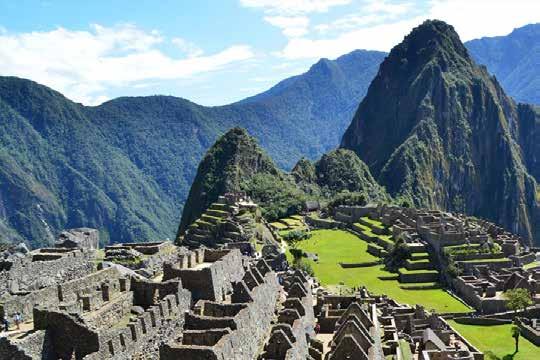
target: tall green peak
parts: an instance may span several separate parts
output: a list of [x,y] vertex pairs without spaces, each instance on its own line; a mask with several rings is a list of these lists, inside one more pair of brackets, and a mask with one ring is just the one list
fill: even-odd
[[303,157],[296,164],[293,168],[291,172],[295,179],[296,183],[304,183],[302,182],[312,183],[316,182],[316,178],[315,167],[313,163],[307,159]]
[[243,185],[256,174],[264,174],[279,178],[283,176],[268,155],[262,150],[255,138],[251,137],[245,129],[234,127],[221,136],[207,152],[200,163],[186,202],[184,208],[179,229],[179,234],[183,233],[187,227],[201,215],[208,206],[217,200],[220,195],[229,192],[237,192],[243,190]]
[[352,151],[345,149],[336,149],[322,156],[320,160],[315,163],[318,184],[321,188],[324,194],[334,194],[342,191],[357,192],[365,192],[371,200],[387,198],[384,189],[378,185],[366,164]]
[[444,22],[433,20],[425,22],[411,31],[400,44],[394,47],[379,69],[342,140],[342,147],[353,151],[367,164],[376,180],[394,197],[410,199],[418,206],[462,212],[492,220],[532,240],[538,231],[536,221],[538,210],[535,193],[536,181],[527,171],[520,143],[529,143],[530,154],[535,152],[534,139],[523,135],[525,123],[534,124],[534,113],[518,107],[484,68],[474,63],[453,28]]

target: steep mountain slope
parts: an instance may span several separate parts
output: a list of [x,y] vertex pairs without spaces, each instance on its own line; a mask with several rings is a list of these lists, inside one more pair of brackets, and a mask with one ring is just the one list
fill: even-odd
[[532,24],[516,29],[508,35],[496,37],[488,37],[470,41],[466,43],[468,50],[477,63],[486,65],[491,74],[495,74],[505,91],[518,101],[536,104],[540,104],[540,24]]
[[465,212],[493,220],[531,240],[538,227],[534,222],[538,211],[536,199],[536,181],[526,172],[521,150],[518,144],[521,122],[519,110],[513,100],[506,95],[495,79],[490,77],[485,69],[476,65],[452,27],[440,21],[428,21],[412,31],[401,44],[395,46],[382,64],[342,141],[342,147],[355,151],[370,168],[373,174],[392,195],[408,197],[418,206],[438,207]]
[[263,152],[254,138],[250,137],[244,129],[238,128],[233,128],[220,138],[216,142],[208,151],[200,163],[183,212],[179,232],[183,232],[209,205],[217,200],[218,196],[228,192],[237,192],[243,190],[243,185],[257,174],[266,174],[277,179],[281,178],[282,174],[267,154]]
[[218,139],[205,155],[198,168],[197,173],[184,208],[177,237],[178,240],[189,225],[197,219],[209,205],[216,201],[219,195],[229,192],[245,191],[253,200],[261,206],[263,214],[269,221],[300,211],[307,199],[329,199],[343,191],[363,193],[369,201],[385,201],[390,200],[384,189],[377,184],[366,165],[351,150],[339,149],[330,152],[314,163],[304,158],[297,163],[290,174],[279,170],[268,155],[261,149],[256,140],[241,128],[234,128]]
[[9,240],[22,238],[32,240],[33,244],[46,245],[53,240],[56,232],[64,227],[97,226],[102,230],[102,236],[106,239],[110,236],[118,241],[143,240],[167,235],[166,229],[173,226],[174,209],[162,200],[163,194],[155,182],[144,174],[119,151],[110,145],[105,135],[85,115],[82,107],[67,100],[61,94],[31,82],[13,78],[3,78],[0,82],[0,196],[2,223],[11,230],[4,237]]
[[181,211],[196,171],[197,163],[220,134],[237,125],[243,126],[260,139],[262,146],[274,156],[279,166],[290,169],[301,156],[314,158],[337,145],[342,132],[350,120],[358,99],[362,97],[384,54],[379,52],[357,51],[333,61],[321,60],[306,73],[284,81],[267,92],[239,103],[217,107],[204,107],[180,98],[160,96],[115,99],[97,107],[85,107],[70,101],[58,93],[31,81],[9,77],[0,78],[0,241],[28,240],[33,245],[45,245],[64,227],[88,226],[100,228],[105,238],[114,241],[141,241],[174,236]]
[[525,104],[518,104],[518,117],[520,121],[519,134],[519,142],[521,146],[522,152],[528,172],[535,178],[537,182],[540,181],[540,108]]

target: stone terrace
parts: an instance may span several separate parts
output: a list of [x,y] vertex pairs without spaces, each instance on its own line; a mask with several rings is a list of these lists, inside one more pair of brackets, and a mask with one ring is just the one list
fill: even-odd
[[205,300],[198,302],[194,310],[186,316],[185,328],[181,334],[181,341],[167,344],[160,349],[160,359],[224,359],[250,360],[256,358],[263,340],[270,329],[279,292],[279,286],[276,276],[264,261],[264,259],[256,263],[252,263],[247,269],[241,281],[235,283],[230,302],[217,302]]

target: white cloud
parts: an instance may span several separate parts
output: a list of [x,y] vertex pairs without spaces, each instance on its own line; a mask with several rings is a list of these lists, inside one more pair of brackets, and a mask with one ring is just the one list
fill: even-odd
[[437,0],[431,2],[432,6],[429,17],[443,20],[454,26],[461,38],[465,41],[485,36],[492,36],[505,35],[509,33],[515,28],[531,23],[536,23],[540,21],[540,1],[536,0],[477,0],[473,1],[467,0]]
[[353,0],[240,0],[241,5],[245,7],[264,9],[266,12],[274,14],[303,14],[316,12],[321,13],[327,12],[332,7],[349,4]]
[[309,18],[305,16],[268,16],[264,18],[268,23],[281,29],[284,35],[291,38],[305,36],[308,32]]
[[199,47],[197,45],[182,38],[173,38],[171,41],[174,45],[180,49],[189,58],[197,57],[203,55],[204,51]]
[[416,25],[418,25],[418,20],[414,20],[402,21],[391,24],[378,25],[345,32],[334,38],[324,39],[294,38],[290,40],[282,51],[278,52],[278,56],[289,59],[318,58],[326,57],[330,58],[334,58],[356,49],[387,50],[395,44],[399,43],[408,32]]
[[374,0],[370,0],[362,5],[360,12],[349,14],[330,23],[326,24],[320,24],[315,27],[320,33],[325,33],[331,30],[349,30],[367,26],[390,22],[395,20],[408,13],[414,8],[414,4],[411,2],[407,2],[391,3],[387,1]]
[[[402,40],[413,28],[427,19],[438,19],[443,20],[454,26],[463,41],[485,36],[494,36],[507,34],[517,27],[540,21],[540,0],[515,0],[511,2],[504,0],[431,0],[427,2],[427,10],[420,14],[414,9],[422,4],[419,0],[414,4],[400,2],[395,4],[388,1],[375,1],[371,0],[356,14],[348,15],[331,23],[319,24],[314,27],[319,31],[320,36],[303,37],[289,39],[287,45],[277,54],[281,57],[289,59],[301,59],[327,57],[335,57],[356,49],[364,49],[388,51]],[[338,33],[331,36],[324,36],[331,31]]]
[[250,47],[243,45],[233,45],[217,53],[202,56],[201,51],[184,41],[187,58],[173,58],[162,52],[158,46],[165,41],[157,31],[146,32],[132,25],[121,25],[109,28],[97,25],[93,25],[90,31],[74,31],[61,28],[46,32],[35,32],[15,34],[8,33],[0,33],[0,73],[32,79],[60,91],[72,99],[88,104],[96,104],[106,99],[106,90],[111,87],[122,86],[130,86],[136,83],[151,80],[180,79],[221,69],[230,64],[252,58],[254,54]]
[[240,0],[241,6],[262,9],[266,15],[264,20],[274,26],[279,28],[286,37],[291,38],[297,38],[308,34],[309,24],[310,20],[306,15],[312,13],[326,13],[331,8],[337,6],[350,4],[352,0]]

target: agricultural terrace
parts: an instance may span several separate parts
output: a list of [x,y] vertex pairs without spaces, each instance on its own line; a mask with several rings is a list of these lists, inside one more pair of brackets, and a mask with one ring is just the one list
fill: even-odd
[[[369,244],[350,232],[340,230],[313,230],[311,239],[300,241],[297,247],[308,253],[316,254],[318,258],[317,262],[310,259],[303,259],[310,263],[317,277],[324,286],[336,286],[342,284],[347,287],[353,287],[366,286],[369,291],[376,294],[386,294],[399,302],[412,305],[421,304],[428,310],[433,309],[441,313],[460,312],[467,312],[471,309],[440,288],[415,290],[405,288],[417,285],[426,285],[425,283],[419,284],[410,283],[402,284],[396,279],[398,275],[385,271],[381,265],[377,265],[365,267],[345,268],[341,267],[339,263],[352,263],[373,262],[380,259],[366,252]],[[378,277],[389,277],[393,280],[382,280]],[[290,260],[292,256],[288,254]]]
[[[483,326],[481,325],[470,325],[460,324],[450,319],[449,324],[476,347],[483,352],[492,352],[498,359],[505,360],[525,360],[540,359],[540,349],[522,336],[519,340],[519,352],[514,354],[515,346],[514,340],[511,336],[511,324]],[[490,359],[487,355],[485,359]]]

